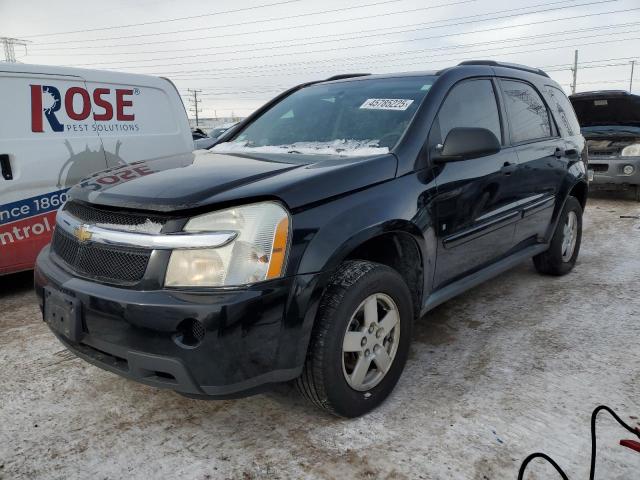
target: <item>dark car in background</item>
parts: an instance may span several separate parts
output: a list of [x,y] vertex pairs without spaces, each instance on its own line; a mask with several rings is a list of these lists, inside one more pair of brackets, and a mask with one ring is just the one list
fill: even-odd
[[205,149],[209,148],[215,144],[218,138],[220,138],[224,133],[228,131],[238,123],[236,122],[228,124],[218,127],[212,129],[207,136],[199,138],[194,140],[195,149]]
[[573,94],[570,99],[582,128],[582,132],[587,141],[590,180],[595,189],[634,189],[636,201],[640,201],[640,96],[631,94],[626,91],[595,91]]
[[54,239],[40,254],[35,273],[36,290],[46,323],[65,346],[86,360],[122,376],[198,398],[225,398],[256,393],[278,382],[294,381],[302,394],[319,407],[337,415],[355,417],[377,407],[393,390],[408,358],[414,320],[462,292],[532,257],[539,273],[562,276],[572,270],[580,250],[582,217],[588,191],[583,140],[570,103],[557,83],[539,69],[479,60],[439,71],[383,75],[343,75],[291,88],[255,112],[210,150],[144,163],[146,175],[130,178],[116,168],[88,178],[70,190],[68,202],[58,213]]

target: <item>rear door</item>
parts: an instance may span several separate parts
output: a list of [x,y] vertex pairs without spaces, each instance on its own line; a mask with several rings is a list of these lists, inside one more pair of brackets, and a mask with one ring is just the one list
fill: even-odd
[[3,170],[0,180],[0,274],[32,268],[35,258],[43,246],[49,242],[55,221],[55,211],[64,202],[66,191],[83,176],[107,166],[99,135],[92,129],[92,107],[84,79],[74,76],[2,71],[0,66],[0,103],[2,110],[0,117],[0,152]]
[[517,225],[514,239],[516,244],[524,245],[541,241],[546,234],[557,198],[567,167],[567,160],[565,156],[566,144],[560,135],[551,115],[548,107],[541,94],[533,84],[520,80],[502,78],[500,83],[509,125],[510,139],[515,148],[518,158],[518,168],[513,176],[514,196],[522,209],[522,218]]
[[496,95],[496,86],[491,78],[464,80],[455,85],[444,100],[429,136],[429,146],[431,151],[438,143],[442,143],[451,129],[457,127],[481,127],[492,131],[498,139],[502,139],[503,149],[497,154],[442,164],[436,176],[437,191],[436,206],[438,237],[438,250],[434,282],[436,288],[451,282],[504,256],[512,246],[515,224],[519,214],[516,203],[517,194],[512,185],[512,174],[517,167],[517,158],[513,148],[505,145],[501,114]]

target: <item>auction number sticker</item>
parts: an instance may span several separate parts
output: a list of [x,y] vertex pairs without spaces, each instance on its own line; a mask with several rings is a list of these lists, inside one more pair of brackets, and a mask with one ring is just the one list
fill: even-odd
[[411,99],[386,99],[370,98],[365,101],[360,107],[360,109],[385,110],[393,110],[402,111],[407,110],[407,108],[415,101]]

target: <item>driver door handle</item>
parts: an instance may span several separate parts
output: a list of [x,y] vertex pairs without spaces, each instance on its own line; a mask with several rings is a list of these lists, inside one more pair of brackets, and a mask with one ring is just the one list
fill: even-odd
[[2,177],[6,180],[13,180],[13,175],[10,160],[9,154],[0,154],[0,166]]
[[507,161],[508,162],[504,162],[503,167],[499,170],[505,175],[510,175],[514,172],[515,172],[518,166],[516,163],[509,162]]

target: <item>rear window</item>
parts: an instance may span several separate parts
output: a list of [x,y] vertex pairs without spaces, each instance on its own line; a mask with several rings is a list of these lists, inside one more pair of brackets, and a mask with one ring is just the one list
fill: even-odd
[[548,111],[541,97],[533,87],[523,82],[507,80],[501,80],[509,122],[511,133],[511,139],[513,143],[517,143],[546,138],[551,136],[551,125]]
[[580,134],[580,126],[571,103],[563,91],[556,87],[548,85],[544,87],[550,99],[550,106],[554,113],[557,121],[560,126],[567,134],[572,136]]
[[214,147],[213,151],[255,151],[285,153],[354,155],[387,152],[394,147],[406,130],[436,78],[436,76],[380,79],[361,79],[353,81],[313,85],[302,89],[288,96],[264,113],[230,141]]

